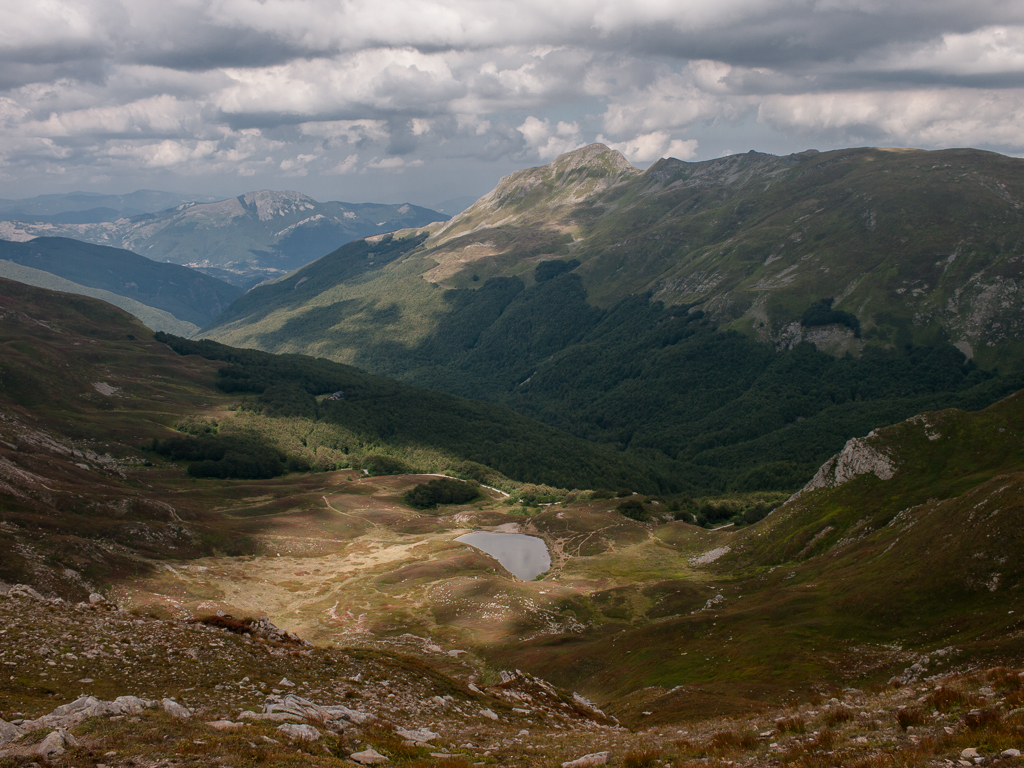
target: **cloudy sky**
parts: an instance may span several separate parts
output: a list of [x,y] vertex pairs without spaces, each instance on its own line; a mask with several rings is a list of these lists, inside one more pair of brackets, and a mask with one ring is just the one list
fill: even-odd
[[68,191],[127,192],[141,187],[226,195],[262,188],[295,189],[322,199],[437,204],[446,198],[482,194],[510,170],[545,163],[563,152],[597,140],[617,148],[641,168],[663,155],[696,161],[751,149],[775,153],[854,146],[977,147],[1024,155],[1024,3],[1015,0],[473,0],[27,0],[6,13],[0,32],[0,198]]

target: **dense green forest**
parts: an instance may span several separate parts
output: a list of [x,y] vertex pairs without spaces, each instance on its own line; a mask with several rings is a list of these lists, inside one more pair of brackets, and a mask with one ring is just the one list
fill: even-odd
[[[434,335],[414,349],[387,343],[369,343],[358,359],[360,364],[418,385],[489,400],[595,443],[612,445],[670,479],[666,490],[690,493],[796,489],[849,438],[928,410],[956,407],[970,410],[982,408],[1024,386],[1024,376],[1002,376],[978,368],[952,345],[868,347],[862,356],[831,357],[806,342],[780,352],[743,334],[721,331],[700,312],[680,306],[667,307],[647,296],[631,297],[606,310],[589,305],[580,279],[574,273],[541,265],[536,283],[528,287],[520,278],[491,278],[479,288],[446,291],[447,314]],[[827,322],[854,325],[857,319],[832,309],[828,299],[809,301],[805,316],[808,326]]]
[[[226,363],[218,372],[217,385],[222,391],[240,393],[242,407],[270,417],[292,418],[336,424],[368,441],[403,448],[430,448],[452,457],[451,469],[474,479],[486,479],[488,467],[513,480],[565,488],[628,487],[645,493],[665,490],[671,483],[633,457],[564,433],[494,404],[460,398],[444,392],[418,388],[334,362],[298,355],[280,355],[228,347],[212,341],[193,341],[158,332],[155,337],[182,355],[194,354]],[[194,474],[214,475],[218,471],[211,462],[222,460],[229,447],[200,434],[178,443],[166,442],[157,447],[167,455],[176,452],[195,465]],[[374,473],[415,472],[421,469],[385,455],[361,456],[360,465]],[[253,446],[247,454],[264,456],[259,465],[272,472],[270,457]]]

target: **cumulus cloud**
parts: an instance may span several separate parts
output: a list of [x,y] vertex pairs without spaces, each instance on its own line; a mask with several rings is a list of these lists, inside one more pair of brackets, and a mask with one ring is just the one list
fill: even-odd
[[585,142],[581,140],[580,126],[575,122],[570,123],[563,121],[559,121],[554,125],[547,119],[542,120],[530,115],[516,130],[522,134],[528,148],[534,151],[541,159],[549,160],[583,146]]
[[864,142],[925,146],[974,145],[1011,153],[1024,152],[1024,137],[1018,129],[1024,109],[1024,4],[979,0],[967,7],[957,0],[649,0],[552,3],[546,0],[258,0],[50,0],[25,4],[0,27],[0,171],[7,182],[53,177],[64,184],[155,172],[197,179],[295,176],[352,186],[376,174],[441,173],[446,164],[459,163],[465,177],[495,178],[495,169],[544,160],[599,139],[640,165],[668,155],[690,160],[712,151],[715,130],[743,128],[756,148],[758,137],[792,151]]
[[698,144],[697,140],[687,140],[671,139],[670,134],[664,131],[657,131],[641,135],[622,142],[617,142],[607,139],[602,135],[597,136],[597,140],[618,151],[633,163],[648,163],[663,157],[671,157],[682,160],[690,160],[695,156]]

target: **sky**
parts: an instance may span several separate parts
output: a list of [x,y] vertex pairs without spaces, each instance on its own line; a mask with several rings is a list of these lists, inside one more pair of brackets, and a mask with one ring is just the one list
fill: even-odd
[[1024,2],[1011,0],[448,0],[29,0],[9,9],[0,28],[0,198],[80,190],[115,194],[145,188],[228,196],[256,189],[295,189],[321,200],[408,202],[431,206],[449,198],[481,195],[514,169],[544,164],[562,153],[597,140],[617,149],[641,169],[663,156],[695,161],[754,150],[779,154],[853,146],[976,147],[1013,155],[1024,155]]

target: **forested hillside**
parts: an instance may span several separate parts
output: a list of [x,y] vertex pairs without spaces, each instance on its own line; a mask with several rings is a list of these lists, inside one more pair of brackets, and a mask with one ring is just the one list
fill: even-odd
[[986,406],[1024,384],[1024,310],[1020,278],[1024,237],[1022,161],[974,150],[930,152],[859,149],[776,157],[754,153],[698,163],[663,160],[642,173],[606,147],[593,145],[505,178],[493,191],[447,224],[354,242],[274,284],[252,290],[203,333],[230,344],[326,357],[418,384],[497,402],[579,436],[628,451],[687,491],[796,488],[848,438],[932,408]]

